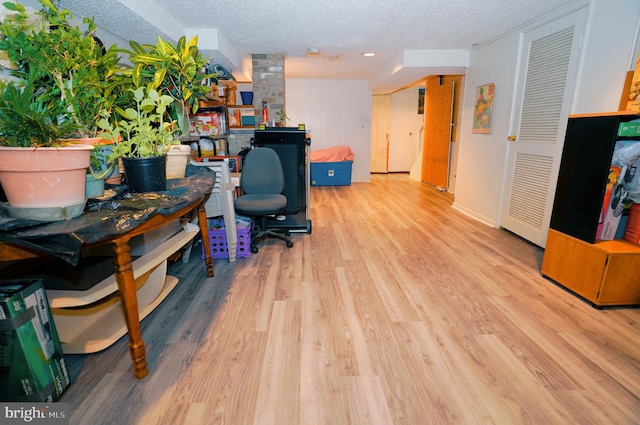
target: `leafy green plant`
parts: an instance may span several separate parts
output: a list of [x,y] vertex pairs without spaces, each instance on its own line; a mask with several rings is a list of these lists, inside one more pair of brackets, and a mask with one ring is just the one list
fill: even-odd
[[[76,25],[72,25],[73,14],[69,10],[56,8],[51,0],[39,0],[42,6],[35,17],[28,14],[22,4],[9,2],[3,3],[4,7],[13,12],[0,25],[0,51],[4,51],[14,67],[10,72],[24,85],[29,84],[34,86],[33,92],[38,94],[36,101],[42,105],[62,103],[65,108],[56,118],[58,122],[71,122],[75,128],[68,125],[63,136],[68,137],[76,134],[82,137],[94,137],[97,129],[96,124],[103,110],[110,110],[117,98],[116,88],[119,83],[115,78],[116,73],[121,69],[118,65],[119,60],[115,45],[103,52],[102,47],[93,36],[96,26],[92,19],[84,18],[83,23],[89,28],[86,33]],[[51,109],[45,106],[44,111]]]
[[109,156],[110,161],[120,157],[139,158],[165,155],[174,141],[174,132],[175,122],[165,120],[165,114],[168,108],[174,101],[173,97],[161,93],[152,88],[139,87],[132,90],[135,108],[131,107],[124,109],[116,108],[116,112],[121,116],[115,127],[111,121],[104,117],[98,121],[98,126],[105,132],[103,135],[115,141],[113,152]]
[[286,126],[286,123],[289,119],[284,109],[280,110],[275,113],[278,115],[280,124],[283,126]]
[[169,108],[171,118],[176,121],[179,128],[183,134],[188,131],[189,122],[187,112],[196,113],[200,101],[206,99],[206,94],[210,92],[211,88],[201,84],[203,80],[216,76],[218,74],[208,74],[204,72],[208,60],[200,54],[197,45],[198,39],[197,35],[188,40],[183,35],[175,45],[158,37],[155,45],[149,44],[140,44],[130,40],[130,50],[120,50],[129,54],[129,58],[134,65],[132,69],[124,72],[130,74],[135,87],[148,86],[158,91],[162,91],[176,100]]
[[106,162],[107,158],[105,157],[103,152],[101,152],[94,148],[91,152],[90,159],[90,166],[88,170],[91,174],[95,174],[103,172],[102,165]]
[[66,143],[60,140],[63,135],[75,128],[74,124],[69,121],[58,122],[55,118],[65,112],[65,105],[60,102],[43,102],[35,91],[35,84],[28,83],[21,87],[18,83],[0,80],[0,145],[10,147],[28,147],[59,146]]

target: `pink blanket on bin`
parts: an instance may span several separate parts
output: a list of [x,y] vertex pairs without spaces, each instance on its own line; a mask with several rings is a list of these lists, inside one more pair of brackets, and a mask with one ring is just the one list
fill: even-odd
[[349,146],[337,146],[335,147],[311,151],[309,156],[311,162],[330,162],[353,161],[355,156]]

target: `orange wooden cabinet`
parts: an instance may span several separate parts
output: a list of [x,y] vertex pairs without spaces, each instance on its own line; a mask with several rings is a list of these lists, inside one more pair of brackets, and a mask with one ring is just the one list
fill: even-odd
[[596,306],[631,305],[640,304],[640,246],[621,240],[598,241],[592,244],[554,230],[550,228],[542,264],[541,273],[551,279],[577,294],[583,297]]

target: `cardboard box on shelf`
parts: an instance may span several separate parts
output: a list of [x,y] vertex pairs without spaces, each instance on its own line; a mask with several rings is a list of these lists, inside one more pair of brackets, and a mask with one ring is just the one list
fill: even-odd
[[223,134],[221,113],[215,112],[208,113],[202,112],[204,113],[199,113],[190,117],[190,121],[189,136],[217,136]]
[[625,188],[623,181],[626,171],[626,166],[621,167],[612,165],[611,167],[603,201],[601,213],[601,222],[597,229],[596,240],[613,240],[617,232],[624,206],[623,202],[626,198],[629,190]]
[[70,379],[55,324],[52,317],[44,287],[40,279],[0,280],[0,401],[11,401],[50,402],[57,401],[70,384]]
[[231,173],[230,176],[231,183],[237,188],[241,187],[240,186],[241,173]]
[[236,92],[237,86],[235,80],[224,80],[218,79],[218,86],[219,90],[218,94],[221,102],[230,105],[235,105],[237,102],[236,96],[237,98]]

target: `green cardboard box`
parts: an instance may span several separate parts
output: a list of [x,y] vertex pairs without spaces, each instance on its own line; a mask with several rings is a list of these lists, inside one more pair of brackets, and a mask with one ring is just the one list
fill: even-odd
[[56,401],[71,384],[62,349],[49,306],[45,289],[40,279],[25,279],[23,280],[0,280],[0,401],[16,401],[49,402]]
[[619,125],[618,136],[636,137],[640,135],[640,122],[634,121],[629,122],[621,122]]

